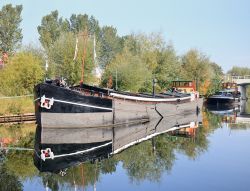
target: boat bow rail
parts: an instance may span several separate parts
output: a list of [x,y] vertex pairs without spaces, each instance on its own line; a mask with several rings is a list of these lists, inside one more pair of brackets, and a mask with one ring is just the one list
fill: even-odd
[[115,93],[110,93],[111,96],[115,98],[119,98],[121,99],[137,101],[150,102],[173,102],[185,100],[190,100],[191,98],[191,96],[184,97],[172,98],[153,98],[145,97],[141,97],[126,95]]

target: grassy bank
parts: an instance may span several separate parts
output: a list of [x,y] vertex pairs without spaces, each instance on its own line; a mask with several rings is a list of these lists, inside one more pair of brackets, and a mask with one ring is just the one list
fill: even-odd
[[0,99],[0,115],[21,114],[19,113],[34,113],[34,110],[33,97],[22,97],[22,98]]

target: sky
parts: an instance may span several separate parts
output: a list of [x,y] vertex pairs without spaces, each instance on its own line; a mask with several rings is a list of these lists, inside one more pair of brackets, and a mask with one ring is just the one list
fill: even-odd
[[100,26],[111,25],[115,27],[119,35],[126,35],[132,33],[142,33],[161,32],[167,42],[171,42],[174,46],[178,55],[181,55],[193,48],[197,49],[209,57],[211,61],[215,62],[222,67],[224,72],[230,70],[233,66],[250,67],[250,0],[122,0],[44,0],[40,1],[32,0],[0,0],[0,8],[6,4],[18,5],[22,4],[23,6],[21,27],[23,32],[23,44],[31,44],[39,45],[37,26],[41,24],[42,17],[50,13],[51,11],[58,10],[60,17],[68,18],[73,14],[84,14],[93,15],[99,22]]

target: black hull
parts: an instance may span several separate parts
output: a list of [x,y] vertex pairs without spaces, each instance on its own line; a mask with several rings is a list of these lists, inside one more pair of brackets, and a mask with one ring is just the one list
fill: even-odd
[[[62,170],[66,169],[70,167],[75,166],[81,163],[88,162],[94,162],[97,158],[98,160],[102,159],[110,157],[109,156],[112,152],[112,144],[108,144],[107,142],[101,142],[103,143],[81,144],[71,144],[49,145],[40,145],[42,149],[51,148],[56,158],[52,159],[42,160],[40,156],[41,154],[40,150],[36,150],[34,154],[34,163],[37,168],[42,172],[49,172],[58,173]],[[84,151],[90,149],[94,148],[99,146],[100,148],[84,153]],[[60,157],[56,157],[60,155],[62,156]],[[66,155],[69,154],[68,156]]]
[[48,98],[53,98],[57,100],[62,100],[66,102],[72,103],[76,103],[89,105],[94,107],[85,107],[76,105],[68,104],[57,102],[55,102],[56,106],[51,108],[51,109],[42,108],[39,110],[40,112],[63,113],[82,113],[87,112],[85,113],[94,112],[102,112],[107,110],[98,108],[99,107],[112,109],[112,100],[106,98],[91,96],[85,95],[79,92],[66,88],[64,88],[47,84],[43,83],[45,84],[38,84],[35,88],[35,99],[38,98],[42,97],[44,95]]
[[239,99],[225,98],[214,98],[210,97],[212,98],[207,98],[207,101],[206,101],[208,105],[215,105],[222,104],[226,105],[228,104],[232,104],[236,102],[236,100],[237,100]]
[[115,124],[126,123],[153,118],[160,118],[171,115],[177,115],[184,112],[196,112],[197,108],[202,106],[200,98],[193,101],[191,101],[191,96],[177,97],[169,96],[154,97],[149,95],[145,96],[137,94],[123,92],[119,93],[100,88],[84,85],[77,87],[67,88],[58,86],[51,84],[43,83],[37,85],[34,90],[35,98],[35,110],[37,122],[38,125],[43,128],[78,128],[87,127],[110,126]]
[[[37,122],[39,126],[43,127],[42,122],[42,116],[49,113],[60,114],[74,114],[95,113],[110,113],[112,116],[112,100],[110,99],[99,96],[98,97],[89,95],[84,95],[83,93],[66,88],[48,84],[44,83],[37,85],[34,90],[35,100],[35,111]],[[51,108],[41,107],[41,97],[44,96],[49,99],[54,99],[53,105]],[[59,118],[54,120],[61,120]],[[60,117],[60,115],[57,116]],[[73,120],[75,119],[70,119]]]

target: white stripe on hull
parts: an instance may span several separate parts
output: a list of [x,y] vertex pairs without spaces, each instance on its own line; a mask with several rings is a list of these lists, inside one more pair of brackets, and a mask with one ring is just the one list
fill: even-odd
[[[111,111],[113,111],[113,109],[111,108],[96,106],[88,104],[83,103],[73,102],[61,100],[56,99],[52,98],[49,98],[45,97],[45,98],[50,100],[53,99],[53,102],[65,103],[68,104],[87,107],[93,108],[106,110]],[[36,102],[36,101],[41,99],[42,98],[38,98],[33,101]]]
[[152,98],[132,96],[120,94],[114,93],[110,93],[111,96],[118,98],[130,100],[142,101],[149,102],[176,102],[178,100],[187,100],[191,99],[191,96],[186,97],[174,98]]
[[113,109],[112,108],[102,107],[92,105],[79,103],[66,101],[62,100],[54,99],[55,102],[57,102],[69,104],[81,106],[93,108],[107,110],[112,111]]

